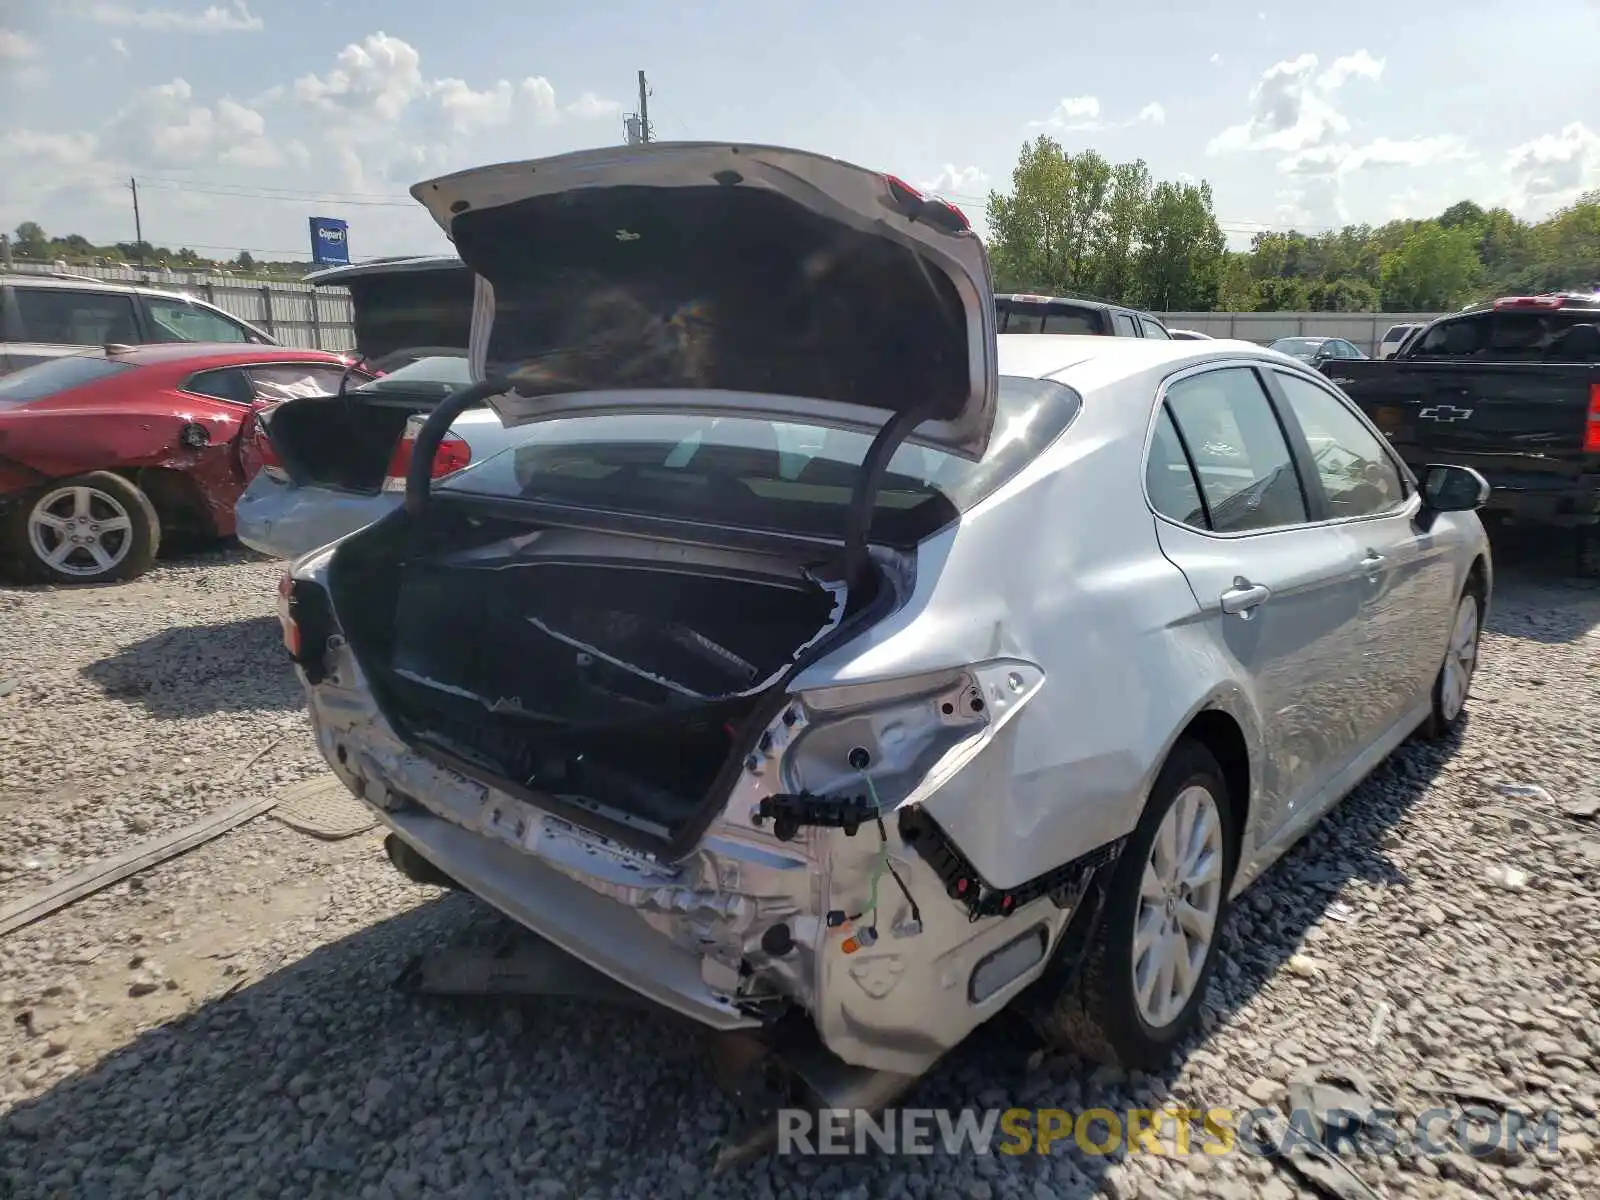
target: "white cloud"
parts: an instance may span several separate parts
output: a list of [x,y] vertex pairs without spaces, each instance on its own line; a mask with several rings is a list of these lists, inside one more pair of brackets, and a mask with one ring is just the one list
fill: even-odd
[[82,167],[94,163],[98,150],[98,139],[90,133],[56,134],[21,129],[0,134],[0,160],[15,161],[31,160],[36,163],[65,168]]
[[301,101],[313,107],[360,122],[392,123],[400,118],[414,100],[425,92],[418,51],[404,40],[379,31],[339,51],[333,68],[324,76],[308,74],[295,80],[294,93]]
[[1154,124],[1164,124],[1166,117],[1166,111],[1160,103],[1152,101],[1143,107],[1137,115],[1137,121]]
[[1504,169],[1512,184],[1511,205],[1524,213],[1546,212],[1570,203],[1586,190],[1600,188],[1600,135],[1580,121],[1565,125],[1558,133],[1546,134],[1514,147],[1506,156]]
[[1046,119],[1028,122],[1031,127],[1044,127],[1073,130],[1092,130],[1100,127],[1100,102],[1096,96],[1078,96],[1063,98],[1052,113]]
[[1223,57],[1220,52],[1215,52],[1210,55],[1209,62],[1212,64],[1221,64]]
[[[522,115],[541,125],[556,125],[564,114],[583,121],[619,113],[620,105],[588,91],[561,109],[551,82],[541,76],[529,76],[515,84],[503,79],[481,89],[460,78],[425,79],[419,51],[408,42],[380,31],[342,49],[327,74],[306,74],[295,81],[293,93],[303,104],[343,118],[345,123],[329,129],[330,140],[343,143],[353,140],[381,140],[392,145],[395,125],[419,102],[430,100],[437,109],[424,114],[424,135],[438,141],[446,129],[453,135],[468,135],[507,125]],[[433,151],[414,146],[412,154],[430,162],[436,157]],[[442,117],[444,130],[432,127]]]
[[1323,145],[1350,129],[1348,120],[1333,106],[1332,94],[1348,77],[1366,73],[1369,55],[1360,51],[1338,61],[1320,77],[1316,76],[1317,55],[1309,53],[1277,63],[1267,69],[1249,94],[1253,112],[1245,122],[1226,128],[1210,142],[1206,150],[1212,154],[1254,150],[1275,150],[1291,154]]
[[1338,58],[1317,78],[1317,85],[1323,92],[1330,92],[1338,89],[1351,78],[1359,77],[1376,81],[1382,76],[1386,60],[1375,59],[1366,49],[1359,49],[1355,53]]
[[157,32],[218,33],[258,32],[265,28],[263,20],[250,12],[244,0],[236,0],[229,6],[211,5],[198,12],[151,8],[143,9],[120,3],[95,3],[87,10],[90,19],[100,24],[116,27],[134,28]]
[[110,39],[110,45],[114,53],[120,57],[128,57],[128,49],[122,38],[118,37],[114,37]]
[[20,32],[0,27],[0,61],[22,61],[39,57],[40,49],[37,43]]
[[213,106],[194,102],[193,88],[186,80],[178,77],[168,83],[137,91],[131,103],[111,120],[108,141],[137,165],[161,170],[213,163],[251,168],[274,167],[308,160],[307,151],[297,141],[280,145],[267,136],[264,117],[255,109],[224,97]]
[[502,80],[486,90],[476,91],[461,79],[444,79],[432,84],[429,90],[437,99],[453,129],[460,133],[470,133],[480,129],[506,124],[510,119],[515,90],[510,82]]
[[618,102],[604,99],[591,92],[584,92],[574,101],[566,106],[565,112],[578,120],[592,120],[615,116],[621,113],[621,106]]
[[942,195],[983,196],[988,190],[989,176],[977,166],[958,167],[947,162],[932,180],[921,181],[916,184],[917,189],[925,194]]

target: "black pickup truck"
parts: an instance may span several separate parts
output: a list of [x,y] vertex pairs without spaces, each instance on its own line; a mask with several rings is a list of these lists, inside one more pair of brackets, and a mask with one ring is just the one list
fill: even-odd
[[1436,319],[1407,340],[1395,357],[1387,360],[1337,360],[1324,363],[1321,370],[1362,408],[1415,471],[1430,463],[1454,463],[1475,468],[1492,484],[1491,498],[1482,513],[1486,521],[1577,528],[1581,569],[1586,575],[1600,572],[1600,310],[1600,294],[1562,293],[1501,298]]

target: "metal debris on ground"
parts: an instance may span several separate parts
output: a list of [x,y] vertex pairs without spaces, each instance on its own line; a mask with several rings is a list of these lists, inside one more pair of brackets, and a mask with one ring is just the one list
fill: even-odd
[[275,819],[292,829],[326,840],[341,840],[368,831],[377,824],[377,820],[363,803],[355,798],[335,775],[328,774],[294,784],[284,790],[272,814]]

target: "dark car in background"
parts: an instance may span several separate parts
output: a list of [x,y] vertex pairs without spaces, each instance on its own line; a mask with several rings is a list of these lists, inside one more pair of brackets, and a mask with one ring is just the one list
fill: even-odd
[[1600,294],[1574,292],[1498,298],[1434,320],[1409,336],[1391,360],[1324,361],[1319,368],[1359,404],[1415,471],[1435,462],[1470,466],[1485,476],[1493,489],[1482,516],[1491,522],[1576,529],[1580,574],[1600,577]]
[[1068,334],[1137,337],[1170,340],[1170,335],[1164,325],[1151,314],[1088,297],[1071,297],[1013,293],[996,295],[997,334]]

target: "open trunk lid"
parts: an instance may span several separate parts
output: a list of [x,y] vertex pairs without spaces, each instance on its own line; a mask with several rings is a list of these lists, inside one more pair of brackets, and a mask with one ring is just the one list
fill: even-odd
[[608,148],[470,170],[419,184],[412,189],[493,295],[482,369],[511,379],[512,389],[488,401],[507,426],[578,412],[690,411],[875,429],[901,413],[920,417],[913,439],[971,459],[981,458],[989,440],[997,387],[993,287],[983,246],[958,209],[924,197],[897,179],[830,158],[789,149],[720,143],[660,143],[645,147]]
[[370,362],[398,366],[408,359],[450,350],[465,353],[471,342],[476,287],[473,274],[458,258],[437,256],[383,260],[330,268],[305,276],[306,281],[317,287],[342,286],[351,294],[356,350]]

